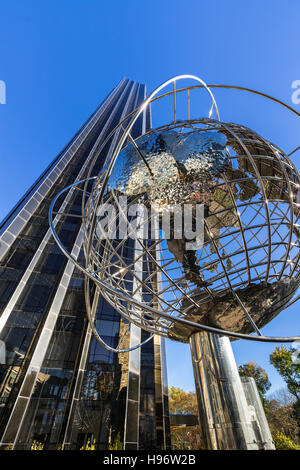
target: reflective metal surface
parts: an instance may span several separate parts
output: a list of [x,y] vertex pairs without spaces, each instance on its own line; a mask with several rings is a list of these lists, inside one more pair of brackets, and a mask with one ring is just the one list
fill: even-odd
[[114,168],[108,183],[111,190],[117,191],[126,196],[131,197],[144,194],[148,204],[153,204],[162,207],[166,205],[181,204],[192,202],[205,202],[209,194],[209,187],[223,172],[229,165],[230,159],[226,149],[227,140],[224,134],[217,131],[198,132],[193,130],[181,133],[174,131],[154,132],[138,140],[138,147],[148,164],[146,167],[134,145],[130,144],[120,152],[117,163]]
[[[190,202],[205,205],[205,245],[195,253],[186,250],[186,238],[168,240],[164,243],[164,233],[158,247],[161,252],[161,266],[156,268],[161,270],[165,278],[163,295],[158,294],[165,312],[201,324],[235,332],[246,333],[257,332],[287,305],[299,285],[299,243],[297,223],[299,218],[298,197],[300,182],[298,173],[289,160],[272,145],[252,131],[241,126],[218,123],[204,120],[208,128],[195,127],[181,124],[181,135],[173,131],[158,132],[142,138],[139,147],[149,164],[153,177],[149,173],[131,145],[119,154],[116,167],[108,181],[109,191],[116,191],[127,196],[143,196],[149,201],[160,206]],[[168,337],[185,341],[191,332],[179,324],[168,327]],[[104,259],[101,280],[124,291],[123,282],[111,281],[109,276],[116,267],[116,261],[111,269]],[[96,253],[92,260],[101,266]],[[114,198],[108,192],[106,201],[110,201]],[[112,251],[115,247],[106,245],[104,249]],[[124,263],[120,262],[119,269],[125,269]]]
[[[190,335],[196,331],[203,330],[259,341],[294,341],[298,336],[265,338],[259,330],[289,305],[299,285],[299,197],[300,179],[298,171],[284,152],[252,130],[241,125],[221,122],[218,109],[208,87],[202,84],[210,93],[217,120],[209,118],[176,121],[176,94],[184,89],[177,90],[175,83],[187,76],[181,76],[170,80],[156,89],[132,115],[121,125],[125,131],[114,152],[107,157],[104,169],[94,182],[91,194],[86,193],[87,179],[83,186],[82,213],[85,230],[85,266],[77,264],[89,281],[95,282],[102,294],[129,321],[150,332],[187,342]],[[107,232],[121,229],[121,220],[128,218],[119,199],[120,195],[129,198],[128,211],[141,202],[147,207],[156,208],[158,213],[148,212],[144,220],[145,234],[153,222],[153,217],[159,217],[160,240],[154,239],[150,245],[138,240],[148,264],[163,276],[159,290],[154,289],[152,281],[139,280],[145,292],[157,298],[159,309],[148,302],[135,299],[131,294],[136,278],[131,257],[124,257],[124,240],[104,239],[98,228],[100,220],[97,210],[101,204],[110,204],[116,210],[106,225]],[[138,117],[148,105],[172,92],[159,94],[164,87],[173,82],[174,110],[173,121],[133,140],[130,132]],[[204,206],[204,244],[195,251],[186,248],[187,236],[175,236],[177,220],[173,211],[173,205],[182,207],[190,202],[196,212],[198,206]],[[166,237],[162,218],[167,211],[171,222],[171,237]],[[65,254],[71,259],[53,230],[54,236]],[[132,227],[126,239],[137,237]],[[192,225],[197,223],[194,214]],[[143,275],[147,279],[147,267]],[[190,104],[188,95],[188,115]]]
[[242,384],[243,388],[246,398],[249,412],[253,429],[260,449],[263,450],[275,450],[275,446],[266,417],[263,407],[254,378],[250,377],[241,377]]
[[259,446],[253,429],[246,399],[228,337],[221,337],[212,333],[201,332],[190,336],[190,343],[199,412],[199,423],[206,449],[215,450],[258,450]]

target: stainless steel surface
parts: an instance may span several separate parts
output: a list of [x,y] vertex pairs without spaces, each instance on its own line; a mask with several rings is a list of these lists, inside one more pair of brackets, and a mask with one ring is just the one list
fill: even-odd
[[194,334],[190,338],[190,344],[199,412],[199,422],[206,449],[215,450],[255,450],[259,448],[253,429],[246,399],[230,343],[229,338],[204,332]]
[[269,427],[266,417],[254,378],[250,377],[241,377],[242,384],[246,398],[251,421],[256,437],[260,449],[265,450],[275,450],[275,446]]
[[[144,194],[147,198],[147,204],[155,204],[158,208],[170,205],[192,202],[204,203],[211,198],[210,187],[230,165],[230,156],[226,149],[227,139],[223,133],[216,130],[199,132],[195,129],[188,130],[184,133],[176,131],[153,132],[138,140],[139,153],[136,152],[136,146],[129,144],[121,151],[118,157],[118,164],[114,167],[109,180],[110,189],[130,197]],[[140,151],[149,166],[146,167],[140,157]],[[152,172],[149,178],[149,168]]]
[[[8,230],[4,235],[10,244],[8,253],[3,260],[1,291],[6,290],[0,308],[10,306],[12,311],[5,310],[5,317],[8,321],[0,339],[6,341],[5,363],[1,365],[2,373],[1,394],[1,423],[0,436],[4,433],[0,448],[31,449],[37,448],[36,435],[39,442],[38,449],[68,449],[80,448],[90,441],[98,449],[115,443],[116,435],[123,439],[128,367],[128,353],[120,354],[118,358],[97,345],[84,316],[83,289],[83,276],[60,254],[52,237],[45,216],[51,198],[42,184],[38,207],[30,202],[31,220],[25,220],[25,226],[15,240],[8,239]],[[144,99],[144,86],[126,80],[119,93],[115,96],[108,112],[102,115],[92,136],[87,131],[79,138],[81,147],[67,168],[63,168],[69,161],[59,161],[55,174],[60,177],[59,170],[63,170],[59,184],[52,175],[46,186],[53,196],[60,188],[81,177],[86,178],[87,173],[99,171],[105,154],[99,154],[99,146],[123,113],[137,106],[137,102]],[[78,209],[77,188],[63,194],[54,217],[54,226],[58,233],[64,232],[64,240],[68,239],[72,256],[81,249],[81,241],[76,239],[81,221]],[[96,311],[97,321],[108,344],[115,346],[129,326],[102,298]],[[158,403],[151,421],[136,412],[136,424],[144,434],[140,436],[140,445],[147,445],[148,441],[145,436],[152,432],[151,445],[165,446],[164,436],[156,436],[155,414],[160,412],[161,408]],[[154,375],[155,364],[154,357],[151,364],[142,351],[142,363],[137,375],[141,375],[141,400],[155,403],[157,390],[145,390],[143,369],[147,360],[148,371]],[[135,135],[148,127],[140,118],[134,130]],[[19,219],[15,216],[14,233],[20,229]],[[15,253],[22,258],[22,262],[14,263]],[[153,342],[148,342],[146,352],[154,348]],[[149,124],[149,111],[142,113]],[[18,341],[20,329],[22,327],[22,340]],[[62,221],[66,215],[68,220],[65,226]],[[114,146],[117,131],[111,140]],[[128,331],[125,340],[129,343]],[[148,336],[142,332],[143,340]],[[46,406],[43,396],[47,396]],[[24,248],[29,251],[24,255]]]
[[[49,213],[49,224],[54,238],[62,251],[76,266],[76,267],[86,275],[87,280],[91,279],[93,281],[105,291],[107,300],[114,305],[118,301],[122,300],[129,306],[133,306],[141,311],[146,308],[148,313],[151,313],[155,318],[159,317],[168,321],[163,325],[168,327],[170,319],[173,324],[179,325],[183,328],[189,333],[202,330],[209,332],[227,335],[233,338],[246,339],[253,341],[272,342],[293,342],[299,340],[299,336],[282,337],[256,336],[225,330],[215,327],[197,323],[178,316],[175,319],[163,311],[165,310],[160,311],[135,299],[131,296],[124,294],[121,290],[117,291],[109,285],[100,280],[96,275],[87,269],[72,256],[61,242],[53,226],[52,219],[52,212],[57,200],[64,192],[69,190],[72,186],[74,187],[86,182],[86,180],[82,180],[65,188],[56,196],[52,202]],[[145,320],[143,323],[143,328],[153,333],[157,333],[157,330]],[[131,317],[127,316],[132,323],[140,325],[139,318],[135,315]],[[121,314],[126,318],[127,310],[122,310]],[[162,336],[167,336],[162,328],[159,332]],[[92,176],[89,180],[94,180],[97,178]],[[161,250],[156,251],[161,254]],[[260,227],[259,225],[253,228]],[[259,266],[259,263],[254,266]],[[148,249],[145,251],[148,253]],[[167,303],[165,300],[163,303]]]
[[[169,80],[155,90],[136,111],[127,116],[113,132],[125,129],[113,152],[107,158],[103,172],[94,180],[91,194],[86,193],[87,184],[85,180],[82,200],[86,265],[79,267],[89,280],[96,283],[102,294],[127,320],[144,329],[186,343],[190,335],[197,331],[204,330],[241,338],[262,341],[294,341],[300,337],[265,337],[260,329],[291,303],[300,281],[299,208],[298,202],[300,179],[298,171],[284,152],[252,130],[241,125],[221,122],[216,102],[209,87],[196,77],[184,75]],[[204,245],[194,252],[186,249],[186,238],[165,237],[161,226],[161,237],[150,245],[138,240],[148,265],[145,269],[143,279],[138,279],[134,270],[135,260],[123,256],[126,240],[103,239],[98,229],[97,208],[104,203],[113,205],[116,215],[110,218],[107,228],[111,231],[120,216],[126,218],[118,199],[120,195],[129,197],[129,209],[141,201],[146,207],[155,206],[158,212],[166,211],[175,219],[171,204],[182,206],[187,202],[196,207],[201,204],[205,207]],[[150,131],[134,140],[129,133],[137,119],[149,104],[167,96],[173,94],[173,108],[170,113],[170,123]],[[187,90],[187,113],[190,118],[190,89],[201,90],[201,86],[208,92],[213,103],[208,118],[178,121],[176,95]],[[140,301],[132,296],[132,287],[136,281],[141,284],[145,292],[157,300],[158,308],[153,308],[152,302]],[[175,85],[181,79],[195,79],[201,85],[180,88]],[[261,93],[239,87],[223,86],[258,94],[291,109],[279,101]],[[155,271],[160,272],[163,277],[158,290],[151,280]],[[144,226],[153,222],[153,215],[150,211]],[[173,85],[171,92],[162,92],[168,85]],[[136,237],[133,227],[127,238]],[[210,117],[214,108],[217,120]],[[160,253],[159,260],[153,254],[154,250]],[[70,256],[56,237],[64,253]],[[87,298],[87,310],[91,309]]]

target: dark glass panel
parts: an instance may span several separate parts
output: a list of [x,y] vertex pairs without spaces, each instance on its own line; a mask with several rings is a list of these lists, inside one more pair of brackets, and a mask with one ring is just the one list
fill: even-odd
[[[139,403],[136,401],[128,400],[127,405],[128,409],[127,416],[126,443],[132,443],[137,442],[138,438],[138,413]],[[126,447],[127,449],[127,444]]]

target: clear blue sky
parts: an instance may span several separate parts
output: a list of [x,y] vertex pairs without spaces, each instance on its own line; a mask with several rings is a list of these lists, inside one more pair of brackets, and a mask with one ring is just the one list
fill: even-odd
[[[300,78],[299,46],[300,42],[300,0],[245,0],[184,0],[153,0],[146,2],[139,0],[11,0],[1,3],[0,54],[0,79],[7,83],[7,105],[0,105],[0,153],[1,157],[0,178],[0,218],[4,217],[26,190],[123,76],[145,83],[149,91],[165,80],[177,74],[188,73],[200,76],[208,83],[236,84],[264,91],[291,104],[291,82]],[[299,123],[285,115],[262,110],[260,101],[232,101],[224,97],[224,111],[219,101],[223,118],[250,126],[288,151],[300,144]],[[188,346],[167,342],[169,383],[188,390],[194,387]],[[274,390],[284,385],[269,362],[269,355],[276,346],[237,341],[233,346],[238,365],[253,359],[267,370]],[[299,334],[298,306],[294,306],[280,315],[264,332],[273,335]],[[296,163],[300,156],[299,152],[294,158]]]

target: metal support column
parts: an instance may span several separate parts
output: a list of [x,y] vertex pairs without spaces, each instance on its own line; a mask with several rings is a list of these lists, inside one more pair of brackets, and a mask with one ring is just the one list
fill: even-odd
[[256,450],[260,447],[256,441],[245,395],[234,357],[229,338],[206,332],[200,332],[191,336],[190,343],[198,404],[199,412],[199,421],[204,442],[207,449],[216,450]]

